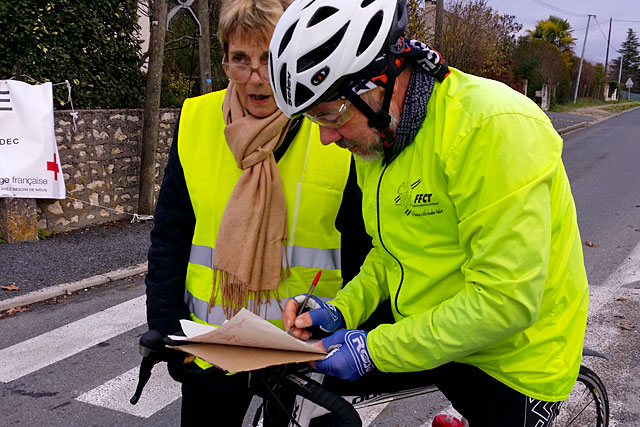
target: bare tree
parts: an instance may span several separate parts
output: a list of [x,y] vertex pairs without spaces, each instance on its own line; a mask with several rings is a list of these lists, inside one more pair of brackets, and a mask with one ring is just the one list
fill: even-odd
[[511,53],[515,48],[515,35],[522,27],[512,15],[502,15],[486,4],[486,0],[473,0],[469,1],[455,0],[447,8],[447,13],[444,20],[444,31],[442,51],[444,57],[448,63],[457,68],[470,73],[492,78],[504,73]]
[[[580,86],[578,93],[580,97],[587,98],[603,98],[604,94],[604,70],[602,65],[600,64],[595,65],[588,61],[584,61],[582,71],[581,73]],[[577,74],[577,64],[572,71],[573,74]]]

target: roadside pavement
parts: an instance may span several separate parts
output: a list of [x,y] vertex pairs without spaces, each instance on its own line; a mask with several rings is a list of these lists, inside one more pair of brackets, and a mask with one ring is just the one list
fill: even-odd
[[[40,241],[9,244],[0,244],[0,314],[7,310],[41,301],[82,289],[88,288],[146,272],[146,259],[149,246],[149,234],[153,226],[152,221],[132,224],[125,219],[114,223],[75,230],[70,232],[54,235]],[[615,115],[611,114],[607,117],[568,113],[553,113],[548,114],[555,128],[561,134],[593,124]]]
[[[19,306],[41,301],[81,289],[87,288],[145,272],[147,252],[150,244],[149,235],[153,225],[151,221],[131,224],[126,218],[124,220],[54,235],[35,242],[6,243],[0,244],[0,312]],[[20,288],[16,290],[5,290],[6,286]]]
[[555,129],[561,134],[565,133],[572,130],[587,126],[594,123],[598,118],[590,116],[579,114],[568,113],[546,112],[547,116],[550,118]]

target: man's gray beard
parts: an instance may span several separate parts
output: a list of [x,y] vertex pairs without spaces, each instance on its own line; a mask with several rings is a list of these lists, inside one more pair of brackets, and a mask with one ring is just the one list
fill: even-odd
[[[351,148],[357,145],[361,148],[365,148],[367,152],[365,155],[359,152],[353,153],[361,159],[368,162],[374,162],[380,160],[384,157],[384,146],[380,135],[376,129],[375,133],[371,135],[371,141],[366,141],[367,144],[366,149],[360,142],[349,139],[343,139],[335,143],[340,147],[347,149]],[[391,121],[390,126],[393,132],[395,132],[400,118],[395,114],[391,113]],[[369,142],[373,142],[370,145]]]
[[353,154],[363,160],[369,162],[374,162],[382,159],[384,155],[384,151],[382,142],[380,137],[377,137],[375,141],[371,146],[363,147],[359,142],[352,140],[348,139],[348,140],[343,139],[336,143],[336,144],[342,148],[348,149],[358,145],[362,149],[366,149],[366,153],[362,153],[361,151],[355,152]]

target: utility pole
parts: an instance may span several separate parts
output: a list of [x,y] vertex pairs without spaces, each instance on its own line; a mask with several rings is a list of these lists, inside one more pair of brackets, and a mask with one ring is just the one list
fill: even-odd
[[444,0],[436,0],[435,28],[434,43],[434,48],[438,51],[442,53],[443,26],[444,14]]
[[595,17],[595,15],[588,15],[588,21],[585,36],[579,67],[575,90],[574,95],[573,103],[576,104],[580,80],[582,68],[584,58],[584,54],[587,40],[589,27],[590,23],[591,16]]
[[621,76],[623,61],[624,55],[621,55],[620,59],[620,63],[619,72],[617,83],[620,84],[621,80]]
[[612,25],[612,18],[610,18],[610,22],[608,34],[606,55],[604,73],[605,71],[605,78],[608,79],[608,61],[610,42],[610,37]]
[[199,58],[200,84],[200,94],[205,94],[212,91],[211,67],[210,50],[210,35],[209,24],[210,20],[208,0],[197,0],[197,8],[196,12],[198,20],[201,24],[201,33],[198,40]]
[[154,204],[156,150],[158,138],[160,100],[164,53],[164,47],[167,23],[167,0],[154,0],[153,5],[149,50],[149,60],[146,90],[141,153],[138,213],[145,215],[153,214]]

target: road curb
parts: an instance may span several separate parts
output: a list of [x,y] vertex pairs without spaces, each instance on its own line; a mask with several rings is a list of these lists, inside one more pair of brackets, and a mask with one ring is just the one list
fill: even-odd
[[130,267],[116,270],[77,281],[53,286],[8,299],[0,301],[0,311],[9,310],[16,307],[23,306],[39,302],[82,289],[90,288],[96,286],[119,280],[143,273],[147,272],[147,262]]
[[578,123],[558,130],[556,131],[560,136],[569,132],[594,125],[615,117],[619,116],[628,112],[640,109],[640,106],[637,107],[631,108],[605,117],[597,118],[596,120],[588,122],[587,121]]
[[557,133],[560,135],[585,127],[588,127],[590,124],[590,122],[582,122],[557,130]]

